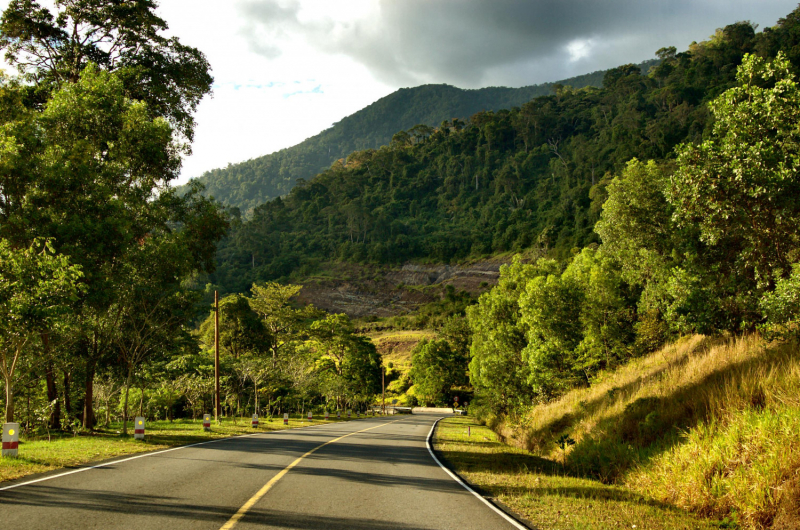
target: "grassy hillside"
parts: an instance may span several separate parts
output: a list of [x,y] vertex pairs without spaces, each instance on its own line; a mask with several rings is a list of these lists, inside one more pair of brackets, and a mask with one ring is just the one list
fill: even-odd
[[[386,145],[397,131],[406,130],[418,124],[437,126],[444,120],[456,118],[464,120],[478,112],[512,108],[521,105],[538,96],[551,94],[558,83],[576,88],[601,85],[605,71],[599,71],[557,82],[518,88],[494,87],[472,90],[466,90],[443,84],[400,89],[335,124],[330,128],[290,148],[223,168],[211,170],[198,178],[206,187],[206,194],[214,197],[226,206],[238,207],[245,212],[273,198],[287,194],[295,185],[298,178],[308,179],[327,168],[336,160],[356,151]],[[645,71],[656,61],[648,61],[639,66]]]
[[633,492],[624,486],[605,484],[590,478],[565,473],[560,462],[540,458],[524,450],[504,443],[496,433],[478,423],[475,418],[458,416],[442,420],[436,428],[434,446],[437,451],[460,475],[487,495],[503,504],[538,530],[596,530],[619,529],[648,530],[709,530],[732,527],[717,521],[706,519]]
[[739,528],[797,528],[788,525],[800,516],[800,429],[800,400],[797,390],[800,380],[800,343],[766,343],[757,335],[735,338],[711,338],[695,334],[607,375],[590,388],[575,390],[550,403],[533,407],[528,413],[513,419],[483,418],[507,442],[532,457],[518,461],[530,465],[530,473],[542,473],[548,466],[561,465],[566,475],[612,485],[642,498],[728,521]]

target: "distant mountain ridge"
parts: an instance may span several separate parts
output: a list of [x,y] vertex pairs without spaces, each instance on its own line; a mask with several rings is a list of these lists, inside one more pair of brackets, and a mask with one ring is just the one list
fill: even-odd
[[[387,145],[394,134],[418,124],[437,126],[444,120],[456,118],[465,119],[481,111],[495,111],[520,106],[536,97],[551,94],[557,85],[569,85],[576,89],[588,86],[601,86],[606,71],[598,71],[560,81],[518,88],[492,87],[477,89],[463,89],[443,84],[400,89],[336,123],[331,127],[295,146],[270,154],[207,172],[195,179],[205,185],[205,195],[214,197],[226,206],[238,208],[244,213],[269,200],[287,194],[295,185],[298,179],[309,179],[330,166],[335,160],[346,157],[352,152]],[[651,60],[638,65],[645,72],[658,60]]]

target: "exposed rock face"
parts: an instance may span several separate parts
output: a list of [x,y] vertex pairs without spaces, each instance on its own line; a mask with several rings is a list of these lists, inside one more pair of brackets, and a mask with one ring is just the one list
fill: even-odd
[[433,297],[427,294],[396,287],[388,282],[366,281],[362,282],[347,280],[342,281],[334,280],[328,280],[304,283],[298,298],[302,303],[311,303],[320,308],[332,313],[345,313],[352,317],[374,316],[381,317],[390,316],[405,313],[412,310],[420,305],[433,301]]
[[340,279],[312,279],[303,283],[303,288],[297,298],[301,303],[310,303],[329,312],[345,313],[352,317],[374,316],[379,317],[391,316],[409,312],[424,304],[434,301],[442,295],[440,290],[424,287],[452,285],[455,289],[478,293],[497,283],[501,261],[488,261],[463,266],[407,264],[398,269],[350,265],[337,267],[336,274]]
[[495,285],[499,277],[499,270],[503,262],[480,262],[473,265],[465,266],[451,266],[447,265],[431,266],[407,264],[400,269],[389,272],[385,279],[391,283],[400,284],[425,286],[438,284],[451,285],[459,290],[474,292],[480,289],[480,284],[485,282],[489,285]]

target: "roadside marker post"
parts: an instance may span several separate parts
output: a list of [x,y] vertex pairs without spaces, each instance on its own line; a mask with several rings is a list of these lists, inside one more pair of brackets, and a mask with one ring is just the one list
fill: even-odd
[[351,414],[351,410],[348,409],[347,412],[347,418],[350,418]]
[[340,419],[341,417],[341,411],[337,410],[337,414],[336,415],[337,419]]
[[468,426],[468,437],[471,437],[471,426]]
[[143,440],[145,437],[145,417],[135,417],[134,432],[134,439],[138,439]]
[[324,414],[324,418],[326,422],[327,421],[329,420],[329,412],[326,410]]
[[288,413],[284,413],[283,416],[283,423],[284,425],[288,425],[289,423],[289,415]]
[[210,426],[211,418],[210,414],[204,414],[203,419],[203,430],[207,432],[211,430]]
[[253,428],[258,428],[259,424],[258,414],[254,414],[252,418],[252,420],[251,424]]
[[2,438],[2,457],[18,457],[19,429],[19,423],[6,423],[3,425]]
[[309,411],[307,416],[309,421],[312,421],[313,417],[312,413],[313,412]]

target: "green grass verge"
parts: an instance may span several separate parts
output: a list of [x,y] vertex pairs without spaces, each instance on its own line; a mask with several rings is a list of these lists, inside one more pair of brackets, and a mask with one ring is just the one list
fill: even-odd
[[[719,523],[701,519],[682,510],[667,505],[620,486],[608,485],[592,479],[570,476],[565,474],[560,463],[535,456],[525,450],[502,443],[494,432],[470,417],[452,417],[441,421],[436,430],[434,441],[435,447],[451,467],[463,477],[531,522],[541,530],[578,530],[624,528],[640,530],[699,530],[719,528]],[[471,427],[471,436],[467,436],[467,427]]]
[[282,418],[261,419],[258,429],[250,427],[250,418],[238,418],[236,422],[227,417],[219,424],[212,423],[211,432],[202,431],[202,420],[147,421],[146,440],[133,440],[133,423],[129,423],[130,434],[126,436],[120,435],[121,423],[112,423],[108,429],[101,429],[93,433],[73,435],[55,434],[49,438],[33,440],[21,438],[18,458],[0,458],[0,482],[17,479],[30,475],[59,469],[79,466],[115,457],[156,450],[232,436],[337,422],[333,419],[326,421],[320,417],[310,421],[295,417],[290,419],[290,426],[284,426]]

